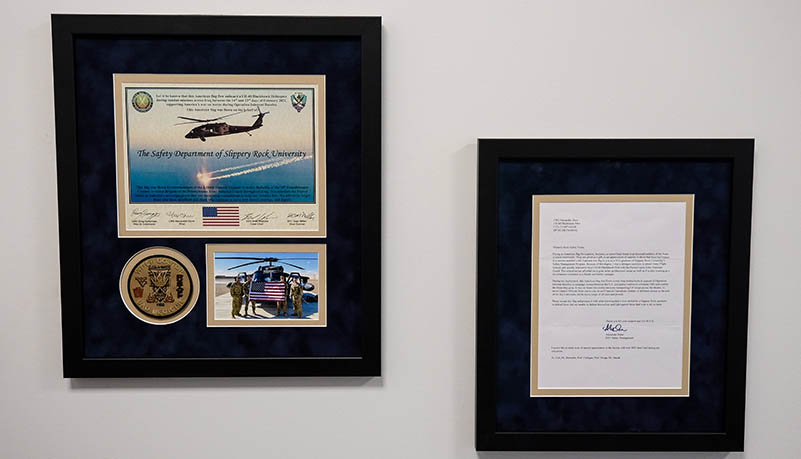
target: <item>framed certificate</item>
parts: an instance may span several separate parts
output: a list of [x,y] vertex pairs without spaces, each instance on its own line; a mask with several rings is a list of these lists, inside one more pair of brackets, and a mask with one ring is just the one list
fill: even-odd
[[59,206],[64,377],[279,376],[380,376],[381,19],[376,17],[91,16],[52,15]]
[[260,236],[322,237],[326,236],[325,75],[226,75],[132,74],[114,73],[114,85],[118,237],[200,237],[223,236],[237,237]]
[[483,139],[479,141],[477,389],[476,448],[484,450],[738,451],[743,447],[745,364],[753,140],[517,140]]

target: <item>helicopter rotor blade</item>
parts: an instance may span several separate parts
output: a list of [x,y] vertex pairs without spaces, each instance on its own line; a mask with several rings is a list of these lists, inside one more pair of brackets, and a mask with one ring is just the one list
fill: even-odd
[[273,257],[266,257],[262,258],[254,257],[232,257],[225,256],[221,257],[215,257],[215,260],[256,260],[228,268],[229,271],[240,267],[258,263],[273,262],[282,264],[300,269],[307,269],[305,268],[282,260],[316,260],[316,258],[296,257],[277,259]]
[[211,119],[207,120],[208,121],[215,121],[232,116],[246,112],[244,111],[239,111],[237,112],[231,113],[226,115]]
[[289,257],[285,258],[267,257],[250,257],[228,256],[215,256],[215,259],[231,259],[254,260],[258,260],[267,261],[272,258],[278,260],[316,260],[316,257]]
[[215,259],[227,259],[246,260],[253,260],[266,261],[266,258],[250,257],[215,257]]
[[262,261],[252,261],[254,262],[250,262],[238,265],[228,268],[228,270],[234,270],[234,269],[250,265],[262,263]]
[[288,263],[281,261],[277,261],[277,263],[279,263],[294,267],[300,269],[306,269],[300,266],[289,263]]
[[206,123],[215,121],[232,116],[239,114],[244,113],[244,111],[240,111],[224,115],[216,118],[208,119],[200,119],[182,116],[176,117],[180,119],[189,120],[181,123],[176,123],[175,125],[187,124],[198,123]]

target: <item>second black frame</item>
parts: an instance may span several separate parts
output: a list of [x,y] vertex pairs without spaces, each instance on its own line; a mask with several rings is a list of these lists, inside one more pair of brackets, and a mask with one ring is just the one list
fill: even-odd
[[[559,451],[742,451],[744,439],[745,381],[752,184],[753,176],[753,139],[479,139],[478,151],[477,345],[476,376],[476,450]],[[504,161],[520,162],[535,161],[539,163],[581,161],[658,161],[667,163],[685,161],[721,161],[731,164],[731,192],[728,277],[725,356],[725,384],[717,389],[724,391],[723,430],[707,432],[559,431],[511,431],[499,429],[497,420],[498,368],[498,328],[499,312],[497,283],[499,256],[499,166]],[[593,413],[586,413],[591,424]]]

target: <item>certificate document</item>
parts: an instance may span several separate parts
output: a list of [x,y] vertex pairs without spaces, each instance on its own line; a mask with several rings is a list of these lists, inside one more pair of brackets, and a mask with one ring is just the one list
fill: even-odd
[[325,75],[216,75],[114,74],[114,85],[118,233],[120,237],[207,237],[211,236],[324,237],[326,228],[325,183]]
[[534,195],[533,200],[531,386],[530,397],[586,396],[689,396],[690,317],[694,195]]

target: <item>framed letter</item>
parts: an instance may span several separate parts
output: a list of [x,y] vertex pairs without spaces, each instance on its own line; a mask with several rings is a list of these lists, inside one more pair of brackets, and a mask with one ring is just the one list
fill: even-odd
[[477,450],[564,451],[742,451],[743,444],[753,139],[481,139],[478,146],[477,379],[476,446]]
[[599,195],[539,195],[533,197],[531,387],[531,396],[631,396],[689,396],[689,376],[692,261],[693,195]]

